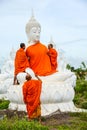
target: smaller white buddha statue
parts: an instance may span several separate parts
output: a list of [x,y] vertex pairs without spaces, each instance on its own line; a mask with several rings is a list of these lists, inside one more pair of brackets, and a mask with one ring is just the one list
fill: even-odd
[[2,69],[1,69],[3,74],[7,74],[6,73],[11,75],[12,77],[14,73],[14,63],[15,51],[13,47],[12,50],[11,50],[8,58],[7,59],[4,63]]
[[7,100],[7,91],[12,84],[13,83],[14,69],[14,63],[15,51],[13,47],[12,50],[11,49],[8,59],[7,57],[7,61],[6,59],[1,69],[0,80],[0,98],[6,98]]

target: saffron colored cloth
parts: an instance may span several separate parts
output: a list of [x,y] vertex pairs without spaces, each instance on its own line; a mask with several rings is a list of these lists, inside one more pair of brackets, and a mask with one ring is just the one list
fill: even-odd
[[[32,115],[31,115],[27,117],[29,117],[29,119],[33,119],[37,118],[41,116],[41,104],[39,103],[37,107],[34,111]],[[27,105],[26,103],[27,112],[28,114],[29,115],[30,109],[28,108],[30,108],[28,103]]]
[[44,76],[54,73],[51,68],[50,58],[49,57],[47,53],[48,53],[48,50],[46,46],[39,42],[30,46],[26,49],[26,54],[28,58],[29,56],[29,61],[30,67],[35,73],[36,74],[40,76]]
[[29,63],[25,52],[21,47],[16,53],[14,66],[15,66],[14,74],[16,75],[20,72],[24,72],[27,67],[29,67]]
[[57,52],[54,48],[50,48],[52,49],[49,49],[48,54],[50,58],[50,59],[52,70],[56,70],[57,68],[57,64],[58,66],[57,61],[57,56],[58,56]]
[[27,111],[29,118],[32,118],[36,116],[40,116],[41,115],[40,102],[40,97],[42,85],[42,82],[39,80],[35,80],[31,79],[33,80],[26,81],[23,86],[23,99],[26,105]]

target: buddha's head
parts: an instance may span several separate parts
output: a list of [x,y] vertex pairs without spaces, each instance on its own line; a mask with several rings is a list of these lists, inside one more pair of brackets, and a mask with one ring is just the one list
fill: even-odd
[[28,23],[26,25],[26,32],[28,39],[29,44],[30,43],[34,42],[34,43],[40,40],[40,36],[41,28],[40,24],[38,23],[34,17],[35,16],[32,16]]

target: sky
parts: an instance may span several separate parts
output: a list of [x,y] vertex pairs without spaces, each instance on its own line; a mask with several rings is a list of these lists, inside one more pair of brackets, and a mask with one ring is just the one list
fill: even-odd
[[26,24],[31,17],[32,13],[32,8],[34,13],[35,18],[41,25],[41,32],[40,41],[44,44],[48,44],[51,38],[53,38],[52,39],[56,45],[56,47],[64,52],[64,54],[68,61],[70,63],[74,66],[81,63],[81,61],[85,61],[87,64],[87,0],[0,0],[0,58],[2,57],[6,57],[8,56],[12,48],[18,49],[21,42],[27,43],[28,40],[25,32],[25,28]]

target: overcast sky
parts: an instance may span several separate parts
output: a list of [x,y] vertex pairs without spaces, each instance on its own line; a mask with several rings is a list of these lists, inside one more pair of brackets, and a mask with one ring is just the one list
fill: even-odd
[[66,56],[68,57],[72,57],[72,59],[74,59],[79,60],[77,59],[86,60],[87,62],[87,0],[0,0],[0,57],[3,56],[7,56],[12,48],[18,48],[21,41],[27,44],[27,37],[25,32],[25,28],[26,24],[30,18],[32,14],[32,10],[33,8],[35,18],[41,25],[41,37],[40,39],[42,43],[47,44],[50,40],[51,35],[52,37],[52,38],[58,48],[64,50]]

